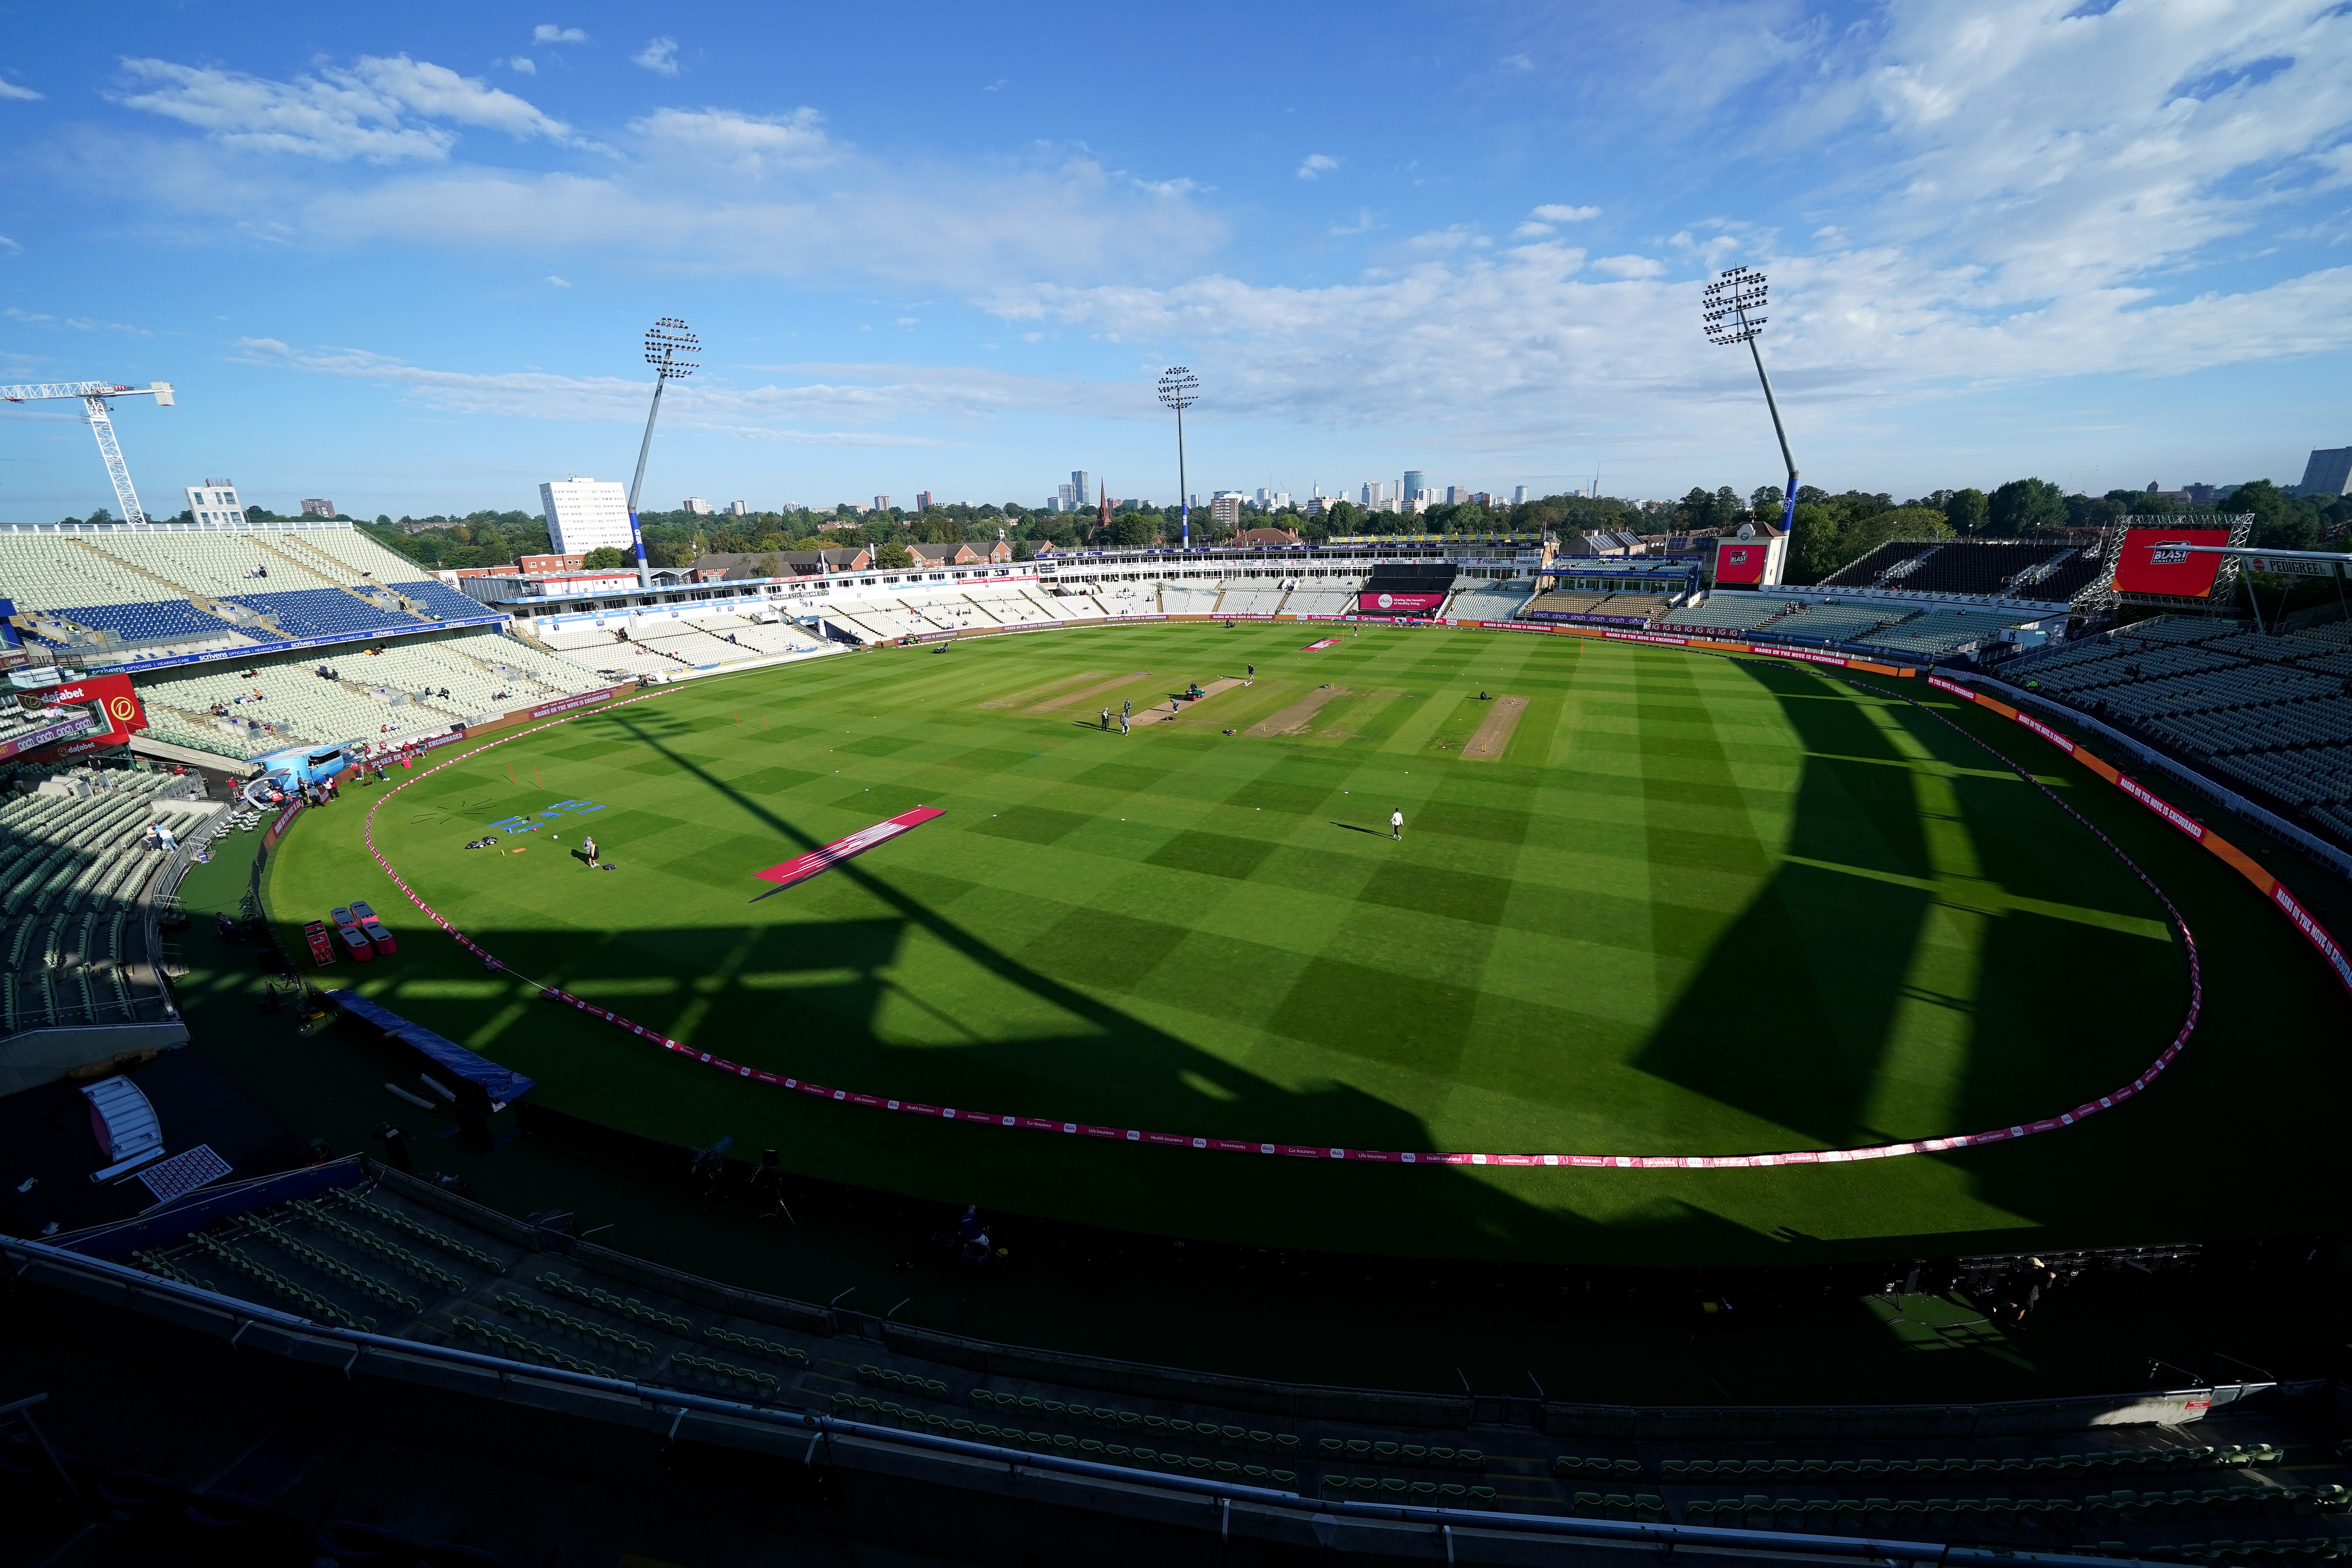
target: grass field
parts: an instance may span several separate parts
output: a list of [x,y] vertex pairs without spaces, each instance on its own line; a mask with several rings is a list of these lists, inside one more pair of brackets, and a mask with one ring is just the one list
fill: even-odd
[[[1908,705],[1811,671],[1563,638],[1376,630],[1310,654],[1308,627],[1148,626],[877,652],[692,685],[505,743],[408,787],[376,816],[377,844],[441,912],[518,971],[734,1059],[857,1090],[968,1108],[1234,1138],[1394,1149],[1702,1154],[1840,1146],[1980,1130],[2066,1109],[2133,1078],[2172,1036],[2188,999],[2185,957],[2147,891],[2097,840],[1977,747]],[[2326,1105],[2345,1091],[2341,994],[2282,920],[2210,857],[2019,731],[1964,709],[1942,710],[2030,765],[2141,861],[2179,901],[2205,953],[2206,1016],[2189,1052],[2153,1094],[2074,1129],[2003,1147],[1852,1166],[1702,1172],[1402,1168],[1155,1150],[862,1111],[729,1079],[489,974],[410,910],[360,844],[368,790],[299,823],[269,868],[269,909],[285,929],[363,897],[404,936],[397,959],[331,976],[536,1078],[546,1105],[678,1142],[777,1146],[793,1167],[850,1182],[1130,1227],[1264,1243],[1417,1254],[1689,1261],[1979,1250],[2329,1226]],[[859,859],[772,897],[751,873],[920,804],[948,814]],[[1097,728],[1099,709],[1237,678],[1254,661],[1258,678],[1126,738]],[[520,856],[462,849],[493,823],[567,800],[604,809],[523,837]],[[565,853],[588,824],[617,871],[593,872]]]

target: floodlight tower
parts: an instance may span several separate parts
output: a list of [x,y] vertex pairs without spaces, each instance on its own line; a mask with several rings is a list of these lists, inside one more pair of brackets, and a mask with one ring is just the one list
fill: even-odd
[[649,569],[638,519],[639,494],[664,388],[670,379],[683,380],[698,367],[698,361],[687,357],[698,353],[698,342],[681,319],[664,316],[646,331],[644,349],[646,362],[656,368],[656,384],[639,458],[628,495],[628,511],[641,590],[650,587]]
[[159,407],[175,405],[172,384],[157,383],[144,388],[108,383],[81,382],[62,384],[36,384],[0,387],[0,400],[16,402],[75,397],[84,400],[87,415],[128,525],[145,525],[148,520],[137,497],[110,421],[108,398],[127,395],[153,395]]
[[1186,366],[1172,366],[1165,371],[1157,384],[1158,398],[1162,404],[1175,411],[1180,466],[1180,515],[1181,522],[1182,548],[1189,550],[1189,492],[1185,474],[1185,460],[1181,413],[1198,400],[1199,380]]
[[1706,332],[1716,344],[1726,346],[1747,342],[1758,371],[1787,470],[1783,533],[1792,533],[1799,477],[1778,408],[1756,342],[1768,320],[1759,312],[1767,302],[1769,281],[1765,274],[1744,266],[1722,272],[1705,290],[1702,319]]

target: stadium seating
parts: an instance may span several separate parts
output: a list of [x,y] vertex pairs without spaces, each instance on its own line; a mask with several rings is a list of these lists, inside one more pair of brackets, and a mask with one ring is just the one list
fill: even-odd
[[215,1215],[198,1231],[123,1259],[154,1275],[428,1345],[454,1345],[504,1361],[819,1410],[882,1436],[894,1429],[1150,1472],[1280,1489],[1307,1498],[1973,1543],[2001,1549],[2239,1562],[2337,1555],[2347,1517],[2342,1459],[2275,1440],[2294,1428],[2233,1411],[2189,1427],[2123,1426],[1975,1437],[1794,1438],[1762,1444],[1645,1433],[1564,1453],[1533,1424],[1412,1426],[1412,1396],[1388,1418],[1367,1407],[1335,1415],[1306,1389],[1282,1405],[1225,1405],[1223,1381],[1087,1361],[1115,1375],[1057,1384],[1053,1355],[1031,1354],[1017,1370],[920,1359],[919,1343],[838,1338],[822,1310],[737,1294],[636,1262],[612,1275],[592,1247],[543,1252],[499,1216],[486,1229],[428,1200],[428,1184],[379,1171],[382,1184]]
[[2123,727],[2212,773],[2222,783],[2305,818],[2314,829],[2343,841],[2352,833],[2352,619],[2284,632],[2259,632],[2242,623],[2217,618],[2166,616],[2137,622],[2106,634],[2026,655],[2000,667],[2001,677]]
[[2095,546],[2082,546],[2064,539],[2015,541],[1901,541],[1884,543],[1825,578],[1822,586],[1836,588],[1881,588],[1902,593],[2021,599],[2064,605],[2095,581],[2100,558]]
[[1801,605],[1792,599],[1752,594],[1732,593],[1713,595],[1702,603],[1685,605],[1669,612],[1661,623],[1670,629],[1697,632],[1748,631],[1758,629]]
[[0,808],[0,944],[5,944],[5,970],[0,973],[0,1036],[36,1026],[126,1021],[135,1016],[138,1001],[125,966],[136,930],[132,916],[139,896],[167,858],[143,844],[148,825],[160,821],[184,838],[216,808],[177,797],[190,787],[188,779],[159,772],[78,768],[49,773],[41,788],[89,793],[29,793],[10,797]]
[[[587,667],[545,654],[496,630],[482,629],[430,640],[261,658],[243,666],[221,662],[135,678],[155,738],[245,760],[292,746],[379,739],[414,739],[555,697],[591,690],[603,684]],[[318,676],[322,663],[334,669],[339,679]]]
[[[1452,619],[1500,621],[1515,618],[1528,605],[1529,585],[1523,581],[1517,583],[1466,580],[1458,587],[1442,615]],[[1294,605],[1306,593],[1293,595]]]
[[65,534],[0,528],[0,579],[32,626],[34,638],[66,646],[124,647],[131,659],[297,638],[383,636],[492,613],[487,607],[425,576],[416,565],[349,527],[257,527],[250,530],[112,529]]
[[1928,658],[1943,657],[1995,638],[1998,633],[2019,624],[2021,617],[2014,613],[1965,610],[1935,610],[1857,639],[1862,644]]
[[1799,606],[1769,624],[1769,634],[1828,642],[1854,642],[1908,617],[1916,612],[1901,606],[1861,605],[1832,601]]

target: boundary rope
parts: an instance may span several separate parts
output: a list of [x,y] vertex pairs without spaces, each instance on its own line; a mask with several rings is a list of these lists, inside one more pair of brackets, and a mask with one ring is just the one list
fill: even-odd
[[[604,713],[677,689],[668,687],[514,730],[443,760],[376,798],[363,823],[366,848],[386,876],[424,914],[467,951],[532,985],[544,999],[564,1003],[677,1054],[739,1078],[839,1103],[964,1123],[1021,1129],[1170,1148],[1414,1165],[1713,1170],[1852,1163],[1977,1147],[2053,1131],[2116,1107],[2148,1089],[2185,1047],[2196,1026],[2202,999],[2201,976],[2194,938],[2170,899],[2109,837],[2000,750],[1915,700],[1842,675],[1833,678],[1881,697],[1901,696],[1993,756],[2096,837],[2155,896],[2185,946],[2191,994],[2184,1021],[2163,1052],[2130,1083],[2063,1112],[1987,1131],[1854,1147],[1721,1155],[1656,1155],[1384,1151],[1204,1137],[944,1107],[832,1087],[740,1063],[676,1040],[563,990],[514,972],[449,922],[407,883],[374,843],[376,812],[404,789],[501,744],[584,717]],[[2147,793],[2135,784],[2126,792],[2140,799]],[[2150,809],[2179,815],[2158,801]]]

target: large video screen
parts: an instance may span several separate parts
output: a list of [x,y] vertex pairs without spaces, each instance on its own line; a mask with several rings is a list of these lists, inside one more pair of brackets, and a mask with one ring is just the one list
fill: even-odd
[[1443,593],[1411,593],[1373,590],[1360,593],[1359,596],[1359,614],[1378,616],[1429,616],[1444,604],[1446,595]]
[[2192,552],[2185,546],[2227,544],[2231,531],[2226,527],[2135,527],[2127,529],[2116,562],[2114,586],[2120,594],[2203,598],[2211,595],[2223,556]]

